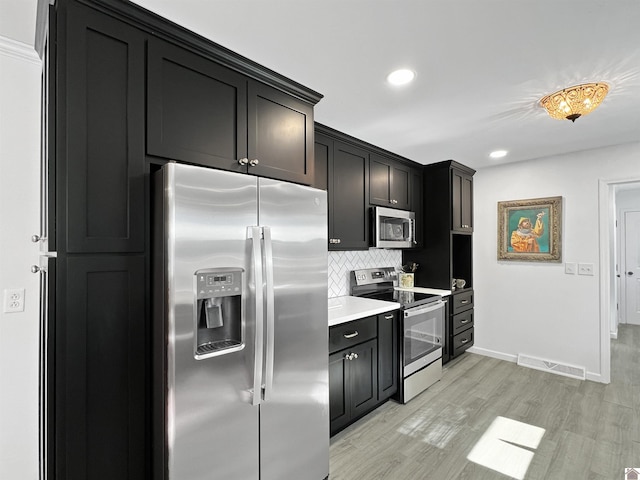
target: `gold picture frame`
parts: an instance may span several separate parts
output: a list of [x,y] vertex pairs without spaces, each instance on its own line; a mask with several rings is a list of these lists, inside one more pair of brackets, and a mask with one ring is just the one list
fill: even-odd
[[533,262],[561,262],[562,196],[498,202],[498,260],[509,260]]

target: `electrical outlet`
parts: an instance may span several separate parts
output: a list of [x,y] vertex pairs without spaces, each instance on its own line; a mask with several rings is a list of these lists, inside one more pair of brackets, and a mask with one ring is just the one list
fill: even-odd
[[20,312],[24,311],[24,305],[25,289],[24,288],[20,289],[4,289],[4,298],[3,309],[4,313],[9,313]]
[[578,266],[578,274],[581,275],[594,275],[593,268],[594,270],[594,265],[590,263],[579,263]]
[[565,274],[572,274],[572,275],[576,274],[576,263],[565,263]]

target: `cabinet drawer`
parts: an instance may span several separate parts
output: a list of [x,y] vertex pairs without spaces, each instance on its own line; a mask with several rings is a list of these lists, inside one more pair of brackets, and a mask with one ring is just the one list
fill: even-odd
[[464,292],[453,295],[453,315],[466,310],[473,307],[473,289],[468,291]]
[[475,329],[471,328],[453,337],[453,358],[459,355],[474,344],[474,330]]
[[329,353],[333,353],[339,350],[353,346],[376,337],[377,335],[376,317],[368,317],[332,327],[329,329]]
[[474,313],[473,309],[470,309],[452,317],[452,334],[456,335],[473,326],[474,322]]

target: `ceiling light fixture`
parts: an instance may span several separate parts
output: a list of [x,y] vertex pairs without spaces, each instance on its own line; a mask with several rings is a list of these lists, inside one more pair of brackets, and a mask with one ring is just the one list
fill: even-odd
[[567,119],[573,122],[581,116],[586,115],[598,107],[608,93],[609,88],[608,84],[600,82],[601,83],[590,83],[572,86],[546,96],[540,100],[540,105],[545,108],[550,116],[556,119]]
[[398,86],[406,84],[412,82],[416,75],[412,70],[406,69],[400,69],[392,72],[387,76],[387,80],[390,84]]
[[490,157],[495,159],[502,158],[506,156],[508,152],[505,150],[498,150],[491,152],[489,155]]

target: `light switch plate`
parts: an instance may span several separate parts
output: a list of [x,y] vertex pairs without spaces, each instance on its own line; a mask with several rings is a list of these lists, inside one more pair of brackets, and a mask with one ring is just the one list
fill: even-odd
[[565,274],[576,274],[576,263],[565,263]]
[[578,266],[578,274],[581,275],[594,275],[594,265],[591,263],[579,263]]

